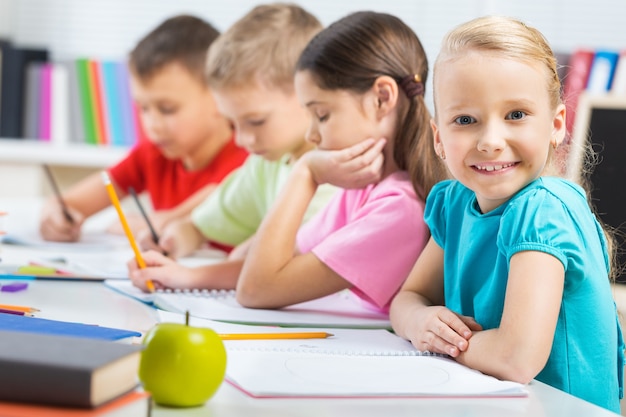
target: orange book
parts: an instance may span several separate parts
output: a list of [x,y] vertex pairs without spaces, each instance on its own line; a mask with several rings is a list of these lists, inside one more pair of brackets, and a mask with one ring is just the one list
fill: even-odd
[[97,144],[109,144],[109,138],[107,130],[107,124],[105,112],[105,108],[103,98],[102,79],[99,61],[89,60],[90,86],[92,93],[93,91],[92,97],[93,101],[92,105],[94,109],[96,134]]
[[34,417],[38,416],[55,417],[103,417],[117,415],[125,415],[141,417],[146,416],[150,416],[151,410],[151,397],[149,393],[141,391],[132,391],[103,405],[93,409],[54,406],[24,403],[4,402],[0,401],[0,415],[4,417]]

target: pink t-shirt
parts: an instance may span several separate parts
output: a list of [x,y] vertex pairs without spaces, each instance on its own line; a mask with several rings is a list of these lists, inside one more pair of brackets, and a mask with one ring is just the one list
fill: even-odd
[[376,185],[371,185],[363,189],[348,189],[335,195],[325,208],[300,228],[297,237],[297,245],[300,253],[312,252],[325,264],[354,286],[350,289],[358,296],[386,312],[391,301],[408,275],[429,237],[429,232],[423,220],[424,203],[418,200],[407,173],[403,170],[392,174]]

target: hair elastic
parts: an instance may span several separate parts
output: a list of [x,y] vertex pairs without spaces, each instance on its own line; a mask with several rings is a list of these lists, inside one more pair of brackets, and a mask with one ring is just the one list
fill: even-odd
[[418,95],[424,95],[424,85],[419,74],[411,74],[413,75],[408,75],[402,78],[399,83],[400,86],[405,93],[408,98],[410,99]]

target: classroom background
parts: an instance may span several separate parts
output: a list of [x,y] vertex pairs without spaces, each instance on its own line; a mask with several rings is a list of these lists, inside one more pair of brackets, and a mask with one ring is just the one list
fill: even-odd
[[[179,13],[192,13],[204,18],[223,31],[251,8],[261,2],[257,0],[236,0],[225,2],[217,2],[202,0],[179,0],[175,2],[158,0],[0,0],[0,39],[7,39],[19,47],[47,49],[50,61],[57,62],[86,58],[98,61],[112,60],[123,61],[131,48],[140,38],[166,18]],[[494,0],[402,0],[343,2],[332,0],[298,0],[294,2],[313,12],[325,25],[353,11],[367,9],[387,12],[399,16],[416,31],[423,43],[430,62],[434,61],[442,36],[455,25],[480,15],[495,14],[515,16],[535,26],[545,34],[556,52],[570,54],[578,48],[626,50],[626,31],[621,30],[626,13],[626,2],[619,0],[529,0],[522,2],[505,2]],[[69,184],[95,170],[111,165],[122,158],[129,145],[124,143],[104,147],[84,146],[71,141],[58,146],[49,146],[27,137],[23,140],[4,140],[13,138],[0,137],[0,178],[11,178],[11,181],[0,181],[0,194],[9,197],[28,197],[45,195],[50,192],[39,167],[43,162],[51,165],[62,186]],[[432,103],[430,78],[426,95],[427,102]]]

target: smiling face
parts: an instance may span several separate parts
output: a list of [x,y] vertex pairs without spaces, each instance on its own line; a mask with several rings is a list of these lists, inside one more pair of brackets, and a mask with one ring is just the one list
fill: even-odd
[[392,137],[392,131],[386,117],[382,120],[379,116],[380,110],[376,105],[378,99],[372,90],[361,95],[345,90],[323,90],[318,87],[309,71],[298,71],[295,77],[295,83],[298,99],[311,115],[311,120],[306,139],[317,145],[319,149],[334,150],[344,149],[368,138]]
[[250,153],[258,155],[270,161],[276,161],[286,154],[297,158],[310,149],[310,145],[305,141],[305,134],[309,121],[309,115],[298,103],[295,92],[287,92],[277,87],[270,87],[262,82],[257,82],[242,86],[215,90],[215,99],[220,110],[232,123],[236,131],[236,139],[238,146],[243,147]]
[[494,54],[473,51],[459,58],[448,59],[438,63],[437,72],[434,82],[436,117],[433,123],[435,149],[444,158],[451,175],[476,193],[477,201],[483,213],[492,210],[508,200],[517,192],[542,174],[551,154],[551,147],[560,144],[564,135],[564,107],[561,103],[556,109],[552,108],[547,88],[547,72],[542,66],[505,58]]
[[225,125],[224,119],[218,112],[210,89],[190,73],[187,69],[176,61],[165,66],[148,79],[144,80],[131,73],[131,90],[133,98],[140,108],[140,119],[148,137],[161,151],[168,159],[193,159],[207,143],[210,138],[218,132],[222,132]]

